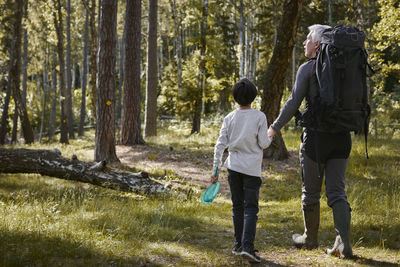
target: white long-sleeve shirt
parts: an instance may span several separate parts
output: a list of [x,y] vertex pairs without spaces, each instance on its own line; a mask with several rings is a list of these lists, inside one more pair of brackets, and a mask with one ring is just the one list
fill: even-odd
[[267,120],[265,114],[258,110],[252,109],[246,109],[242,110],[238,109],[232,112],[225,117],[220,131],[220,135],[214,149],[214,167],[220,167],[224,150],[228,147],[229,154],[224,164],[225,167],[231,170],[242,173],[247,175],[261,177],[261,169],[263,154],[263,150],[269,146],[272,140],[267,134],[268,128]]

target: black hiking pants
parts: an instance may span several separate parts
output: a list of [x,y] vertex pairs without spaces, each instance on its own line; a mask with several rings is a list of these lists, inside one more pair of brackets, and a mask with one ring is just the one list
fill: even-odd
[[258,204],[259,196],[259,190],[261,185],[261,181],[260,177],[251,176],[234,171],[228,169],[228,180],[230,188],[232,203],[232,215],[234,227],[235,239],[235,243],[242,246],[242,250],[249,252],[254,251],[254,243],[256,231],[256,225],[258,217],[257,215],[259,210]]

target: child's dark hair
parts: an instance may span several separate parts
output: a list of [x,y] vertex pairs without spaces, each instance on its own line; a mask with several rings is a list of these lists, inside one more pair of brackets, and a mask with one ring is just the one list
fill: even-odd
[[258,91],[256,87],[251,81],[246,78],[244,78],[240,80],[232,87],[232,92],[234,99],[238,104],[242,106],[246,106],[252,103],[257,95]]

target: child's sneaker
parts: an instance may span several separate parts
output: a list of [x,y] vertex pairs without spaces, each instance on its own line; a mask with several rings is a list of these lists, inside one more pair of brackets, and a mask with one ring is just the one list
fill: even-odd
[[254,262],[259,263],[261,262],[261,258],[257,255],[256,254],[255,252],[259,252],[256,250],[254,250],[250,252],[246,251],[243,250],[240,255],[241,255],[245,258],[249,260],[250,262]]
[[235,244],[234,248],[233,246],[231,253],[232,251],[232,254],[237,255],[241,255],[242,249],[241,245]]

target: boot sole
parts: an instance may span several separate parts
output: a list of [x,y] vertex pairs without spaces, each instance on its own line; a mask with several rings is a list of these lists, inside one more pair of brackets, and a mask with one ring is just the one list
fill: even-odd
[[242,251],[240,255],[251,262],[256,263],[260,263],[261,261],[261,259],[258,259],[249,253],[244,251]]

